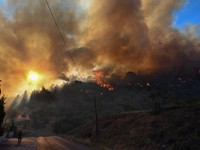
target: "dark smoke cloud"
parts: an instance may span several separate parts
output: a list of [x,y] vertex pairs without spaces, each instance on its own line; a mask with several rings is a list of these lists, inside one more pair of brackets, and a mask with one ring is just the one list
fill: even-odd
[[57,77],[60,79],[66,81],[70,81],[70,80],[65,74],[61,74],[61,75]]
[[[186,72],[190,72],[190,70],[199,68],[199,37],[195,36],[195,31],[197,31],[197,27],[193,26],[186,26],[185,33],[181,33],[179,30],[172,27],[173,18],[172,16],[173,12],[181,8],[182,5],[186,2],[185,0],[173,1],[158,1],[154,0],[146,1],[127,1],[117,0],[115,1],[103,1],[99,2],[95,1],[91,8],[92,15],[89,21],[93,32],[89,39],[86,43],[96,51],[102,51],[97,57],[102,59],[104,63],[109,61],[109,65],[112,69],[114,74],[118,74],[125,75],[125,72],[131,71],[138,72],[138,70],[145,74],[149,73],[170,71],[174,67],[184,67]],[[92,10],[97,3],[99,4],[96,9]],[[96,42],[92,42],[95,40],[96,38]]]

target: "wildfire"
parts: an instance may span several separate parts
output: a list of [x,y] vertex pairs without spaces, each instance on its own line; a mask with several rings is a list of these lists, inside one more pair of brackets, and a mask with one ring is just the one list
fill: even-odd
[[18,116],[17,114],[17,119],[23,118],[21,117],[23,116],[19,114]]
[[96,74],[95,79],[98,85],[102,86],[100,87],[108,88],[109,90],[113,90],[113,86],[108,83],[105,81],[104,80],[104,74],[105,70],[103,71],[95,71],[95,76]]
[[86,90],[86,93],[90,93],[92,91],[90,90]]
[[179,80],[183,83],[187,82],[185,81],[184,81],[180,78],[177,79]]
[[147,82],[147,86],[150,86],[149,82],[148,84]]
[[27,114],[26,117],[27,120],[29,120],[29,114]]
[[129,85],[131,85],[131,83],[126,83]]
[[103,95],[103,93],[100,94]]

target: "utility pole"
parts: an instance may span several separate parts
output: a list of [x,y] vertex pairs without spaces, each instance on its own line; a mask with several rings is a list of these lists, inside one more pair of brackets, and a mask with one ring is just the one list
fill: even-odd
[[98,135],[98,121],[97,114],[96,101],[95,97],[94,96],[94,100],[95,110],[96,122],[96,135]]

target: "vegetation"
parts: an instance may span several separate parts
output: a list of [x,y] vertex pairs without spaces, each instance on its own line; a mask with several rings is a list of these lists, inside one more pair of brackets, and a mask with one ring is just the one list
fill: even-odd
[[5,107],[4,108],[6,97],[4,96],[3,95],[0,99],[0,126],[1,126],[4,120],[4,118],[6,114],[4,109]]
[[[140,73],[136,74],[132,72],[128,72],[124,78],[116,77],[110,77],[109,79],[103,78],[102,81],[109,83],[113,86],[113,90],[109,90],[108,88],[100,86],[93,82],[89,82],[85,83],[78,81],[63,84],[61,87],[55,86],[51,86],[48,90],[44,87],[40,90],[36,90],[32,92],[29,101],[27,98],[27,92],[25,91],[23,96],[18,95],[13,102],[8,112],[10,116],[22,115],[23,117],[29,114],[34,123],[34,127],[43,128],[46,126],[51,126],[56,133],[65,133],[72,129],[82,125],[95,118],[94,97],[96,98],[97,110],[98,117],[104,115],[125,112],[129,112],[137,110],[148,110],[152,109],[152,114],[157,114],[161,111],[155,108],[155,97],[158,97],[159,104],[160,108],[170,105],[180,106],[185,105],[196,105],[198,101],[200,86],[200,76],[199,71],[194,76],[189,78],[187,77],[183,78],[184,75],[180,72],[176,72],[172,71],[171,74],[156,74],[148,76],[143,75]],[[22,99],[19,105],[18,102]]]
[[103,116],[99,118],[99,133],[97,137],[94,130],[95,124],[94,120],[91,121],[84,125],[69,132],[66,138],[75,140],[75,141],[92,146],[98,149],[128,150],[137,149],[146,150],[150,150],[154,149],[157,150],[161,149],[184,150],[196,150],[200,149],[200,116],[198,115],[200,112],[200,105],[198,104],[195,106],[185,106],[183,107],[165,106],[158,115],[155,116],[150,114],[149,111],[123,113],[108,115]]

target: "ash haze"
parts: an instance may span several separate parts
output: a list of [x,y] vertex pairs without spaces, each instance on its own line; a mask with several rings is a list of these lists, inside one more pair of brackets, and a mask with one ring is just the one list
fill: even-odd
[[[93,0],[89,1],[79,0],[48,0],[49,3],[72,56],[83,78],[90,76],[95,76],[93,71],[109,68],[108,77],[114,75],[124,76],[129,70],[137,73],[139,69],[143,74],[152,74],[156,72],[166,72],[174,67],[184,67],[187,72],[198,68],[200,64],[200,40],[197,33],[200,24],[189,24],[185,26],[184,32],[181,32],[172,26],[174,20],[173,13],[181,8],[188,1],[184,0],[108,0]],[[44,84],[45,88],[53,84],[60,84],[64,81],[68,81],[72,78],[80,78],[67,51],[52,19],[52,17],[44,0],[7,0],[1,3],[0,18],[1,18],[0,31],[0,78],[2,81],[2,93],[11,96],[15,96],[19,93],[23,93],[26,90],[30,91],[41,88]],[[38,80],[33,82],[28,79],[31,72],[38,74]]]

